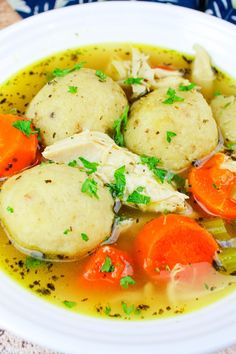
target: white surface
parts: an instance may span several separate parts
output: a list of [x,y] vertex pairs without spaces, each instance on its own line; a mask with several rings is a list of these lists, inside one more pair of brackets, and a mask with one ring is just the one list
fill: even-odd
[[[74,6],[46,13],[21,22],[0,32],[0,77],[2,82],[19,69],[40,58],[59,50],[91,43],[128,41],[148,43],[180,50],[191,53],[193,43],[199,43],[205,47],[213,57],[216,64],[230,73],[235,75],[236,41],[236,27],[221,20],[190,10],[178,7],[153,3],[131,2],[108,2]],[[144,354],[145,352],[163,354],[194,354],[209,353],[236,343],[236,294],[232,294],[223,300],[195,313],[170,319],[140,322],[127,322],[103,320],[82,316],[60,309],[40,300],[21,288],[4,275],[0,273],[0,325],[26,338],[65,353],[89,354],[128,353]]]

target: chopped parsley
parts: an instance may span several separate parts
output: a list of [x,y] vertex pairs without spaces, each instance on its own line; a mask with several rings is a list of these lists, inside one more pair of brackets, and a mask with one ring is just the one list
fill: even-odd
[[65,300],[64,302],[63,300],[63,304],[67,307],[70,308],[70,309],[75,307],[77,304],[77,303],[73,301],[69,301]]
[[83,193],[87,193],[90,197],[94,197],[98,199],[100,198],[98,196],[97,193],[98,186],[97,188],[97,183],[94,179],[88,178],[83,182],[81,189],[81,190]]
[[160,159],[155,157],[142,156],[140,157],[141,161],[142,164],[146,164],[151,171],[157,168],[155,167],[162,162],[161,161]]
[[95,75],[96,73],[96,76],[100,79],[98,80],[102,82],[106,81],[107,77],[107,75],[100,70],[96,70]]
[[171,131],[167,131],[166,134],[166,139],[169,144],[172,140],[172,138],[176,136],[177,134]]
[[151,199],[149,196],[139,193],[142,192],[144,189],[145,188],[140,186],[129,195],[127,199],[127,202],[137,204],[144,204],[146,205],[150,203]]
[[39,259],[27,256],[25,261],[25,265],[27,269],[31,269],[36,268],[43,265],[44,263],[45,265],[45,262]]
[[32,123],[28,120],[18,120],[14,122],[13,121],[12,126],[15,128],[19,130],[25,135],[28,137],[29,137],[33,134],[40,134],[40,130],[38,129],[32,130],[31,125]]
[[124,302],[122,300],[121,306],[122,304],[122,308],[125,314],[128,315],[129,315],[134,312],[135,308],[135,306],[133,305],[129,306]]
[[124,147],[124,140],[123,131],[126,127],[128,119],[129,106],[126,106],[123,113],[122,113],[120,117],[116,120],[115,121],[113,125],[114,133],[114,140],[116,144],[122,147],[123,145]]
[[74,71],[79,70],[84,66],[85,62],[80,62],[82,63],[78,63],[73,66],[75,67],[64,69],[57,68],[53,70],[52,75],[55,77],[63,77],[70,73]]
[[83,241],[87,242],[89,239],[88,235],[85,233],[81,233],[81,237]]
[[208,284],[204,283],[204,287],[208,290],[209,290],[209,288]]
[[220,189],[214,182],[212,185],[214,189],[219,190]]
[[100,272],[105,272],[112,273],[115,269],[114,264],[113,266],[112,261],[110,257],[108,256],[106,256],[105,260],[100,270]]
[[121,287],[126,288],[126,290],[129,286],[130,285],[135,285],[136,283],[136,281],[130,276],[124,276],[126,277],[122,277],[120,280],[120,283]]
[[5,209],[10,213],[14,213],[14,209],[10,206],[9,206]]
[[98,168],[99,164],[95,162],[91,162],[82,157],[79,157],[79,159],[83,165],[88,171],[86,172],[89,174],[91,174],[97,171],[97,166]]
[[68,165],[68,166],[73,167],[77,167],[77,161],[75,160],[73,160],[69,162]]
[[196,87],[196,84],[195,83],[191,83],[188,85],[180,84],[178,88],[179,88],[180,91],[189,91]]
[[214,92],[213,95],[215,97],[222,95],[222,93],[218,90]]
[[72,232],[72,228],[71,227],[67,229],[63,232],[64,235],[68,235],[68,233]]
[[111,312],[111,307],[110,306],[106,306],[104,310],[105,315],[109,316]]
[[74,94],[76,94],[78,92],[78,88],[75,86],[69,86],[68,88],[68,92]]
[[114,198],[119,197],[123,197],[124,192],[126,184],[125,170],[125,166],[123,166],[116,170],[115,169],[114,175],[115,183],[109,184],[108,186],[110,190],[112,195]]
[[227,149],[234,150],[236,149],[236,143],[227,143],[225,146]]
[[133,77],[129,77],[131,78],[126,78],[128,79],[124,80],[124,84],[129,85],[138,84],[142,84],[142,82],[144,79],[145,78]]
[[170,96],[165,100],[161,102],[164,104],[172,104],[176,102],[180,102],[184,101],[184,98],[180,97],[176,95],[176,91],[172,88],[168,88],[168,89],[166,93],[167,96]]

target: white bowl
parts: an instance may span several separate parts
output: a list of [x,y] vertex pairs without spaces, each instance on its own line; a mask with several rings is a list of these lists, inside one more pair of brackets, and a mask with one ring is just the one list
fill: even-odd
[[[67,48],[81,46],[86,44],[104,42],[137,42],[167,47],[191,53],[193,44],[198,43],[204,46],[214,59],[214,63],[233,75],[235,74],[236,45],[236,27],[228,23],[195,11],[174,6],[143,2],[100,2],[89,4],[69,7],[39,15],[16,24],[0,32],[0,80],[3,81],[15,72],[38,59]],[[216,303],[196,312],[169,319],[138,322],[127,322],[104,320],[83,316],[58,308],[43,301],[26,291],[0,272],[0,325],[25,338],[59,351],[67,353],[89,354],[128,353],[144,354],[145,352],[162,354],[176,353],[185,354],[212,352],[236,343],[236,293],[235,293]]]

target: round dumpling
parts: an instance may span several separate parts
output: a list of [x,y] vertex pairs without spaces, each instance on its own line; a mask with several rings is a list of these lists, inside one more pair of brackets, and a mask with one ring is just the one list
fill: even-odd
[[103,81],[96,75],[96,71],[92,69],[80,69],[69,74],[63,77],[57,77],[45,85],[32,100],[25,115],[32,120],[34,125],[40,129],[43,143],[46,145],[50,145],[57,141],[86,129],[108,133],[112,129],[114,122],[122,114],[127,103],[127,99],[124,92],[118,84],[108,77]]
[[211,103],[211,107],[213,112],[214,117],[216,120],[220,128],[224,138],[226,142],[231,142],[235,143],[236,141],[236,97],[233,96],[225,97],[221,95],[214,98]]
[[140,155],[156,156],[162,160],[164,168],[176,171],[189,167],[192,161],[203,157],[215,149],[218,142],[218,134],[217,127],[212,115],[211,109],[201,94],[194,89],[187,91],[180,91],[177,89],[169,89],[166,87],[161,87],[134,103],[131,108],[131,111],[125,133],[125,141],[127,148]]
[[88,178],[86,174],[78,169],[66,165],[46,164],[34,167],[8,179],[2,187],[0,195],[0,218],[3,226],[12,241],[24,251],[24,248],[32,253],[41,252],[47,259],[75,259],[84,256],[94,249],[104,240],[110,235],[114,217],[113,210],[113,200],[107,188],[99,181],[97,181],[97,192],[98,198],[89,196],[88,194],[81,191],[82,184]]

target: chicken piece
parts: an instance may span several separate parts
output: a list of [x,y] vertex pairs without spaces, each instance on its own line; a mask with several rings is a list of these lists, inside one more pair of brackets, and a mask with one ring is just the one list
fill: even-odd
[[113,60],[111,66],[115,69],[118,82],[123,88],[126,86],[124,82],[127,78],[143,78],[142,82],[138,84],[131,84],[132,92],[132,98],[137,98],[145,94],[158,87],[158,80],[161,78],[176,76],[174,77],[180,77],[184,74],[180,71],[176,70],[166,70],[163,68],[152,68],[148,62],[149,56],[141,52],[137,48],[132,48],[132,59],[127,61]]
[[236,173],[236,161],[229,157],[230,156],[225,156],[224,162],[220,165],[221,170],[222,169],[226,169],[234,173]]
[[[78,166],[82,167],[83,165],[78,157],[82,157],[88,161],[98,163],[97,170],[94,172],[102,179],[105,184],[114,184],[115,179],[114,174],[116,170],[125,165],[125,177],[126,183],[121,197],[120,198],[123,203],[130,206],[139,208],[143,211],[165,212],[182,211],[185,207],[185,201],[188,197],[186,195],[175,190],[172,184],[165,181],[162,183],[157,180],[147,166],[142,164],[140,157],[124,148],[118,147],[108,135],[98,132],[85,131],[74,135],[69,138],[62,140],[46,148],[43,153],[44,158],[61,163],[68,163],[71,161],[76,160]],[[135,192],[135,197],[142,195],[143,202],[132,202],[130,196]]]

